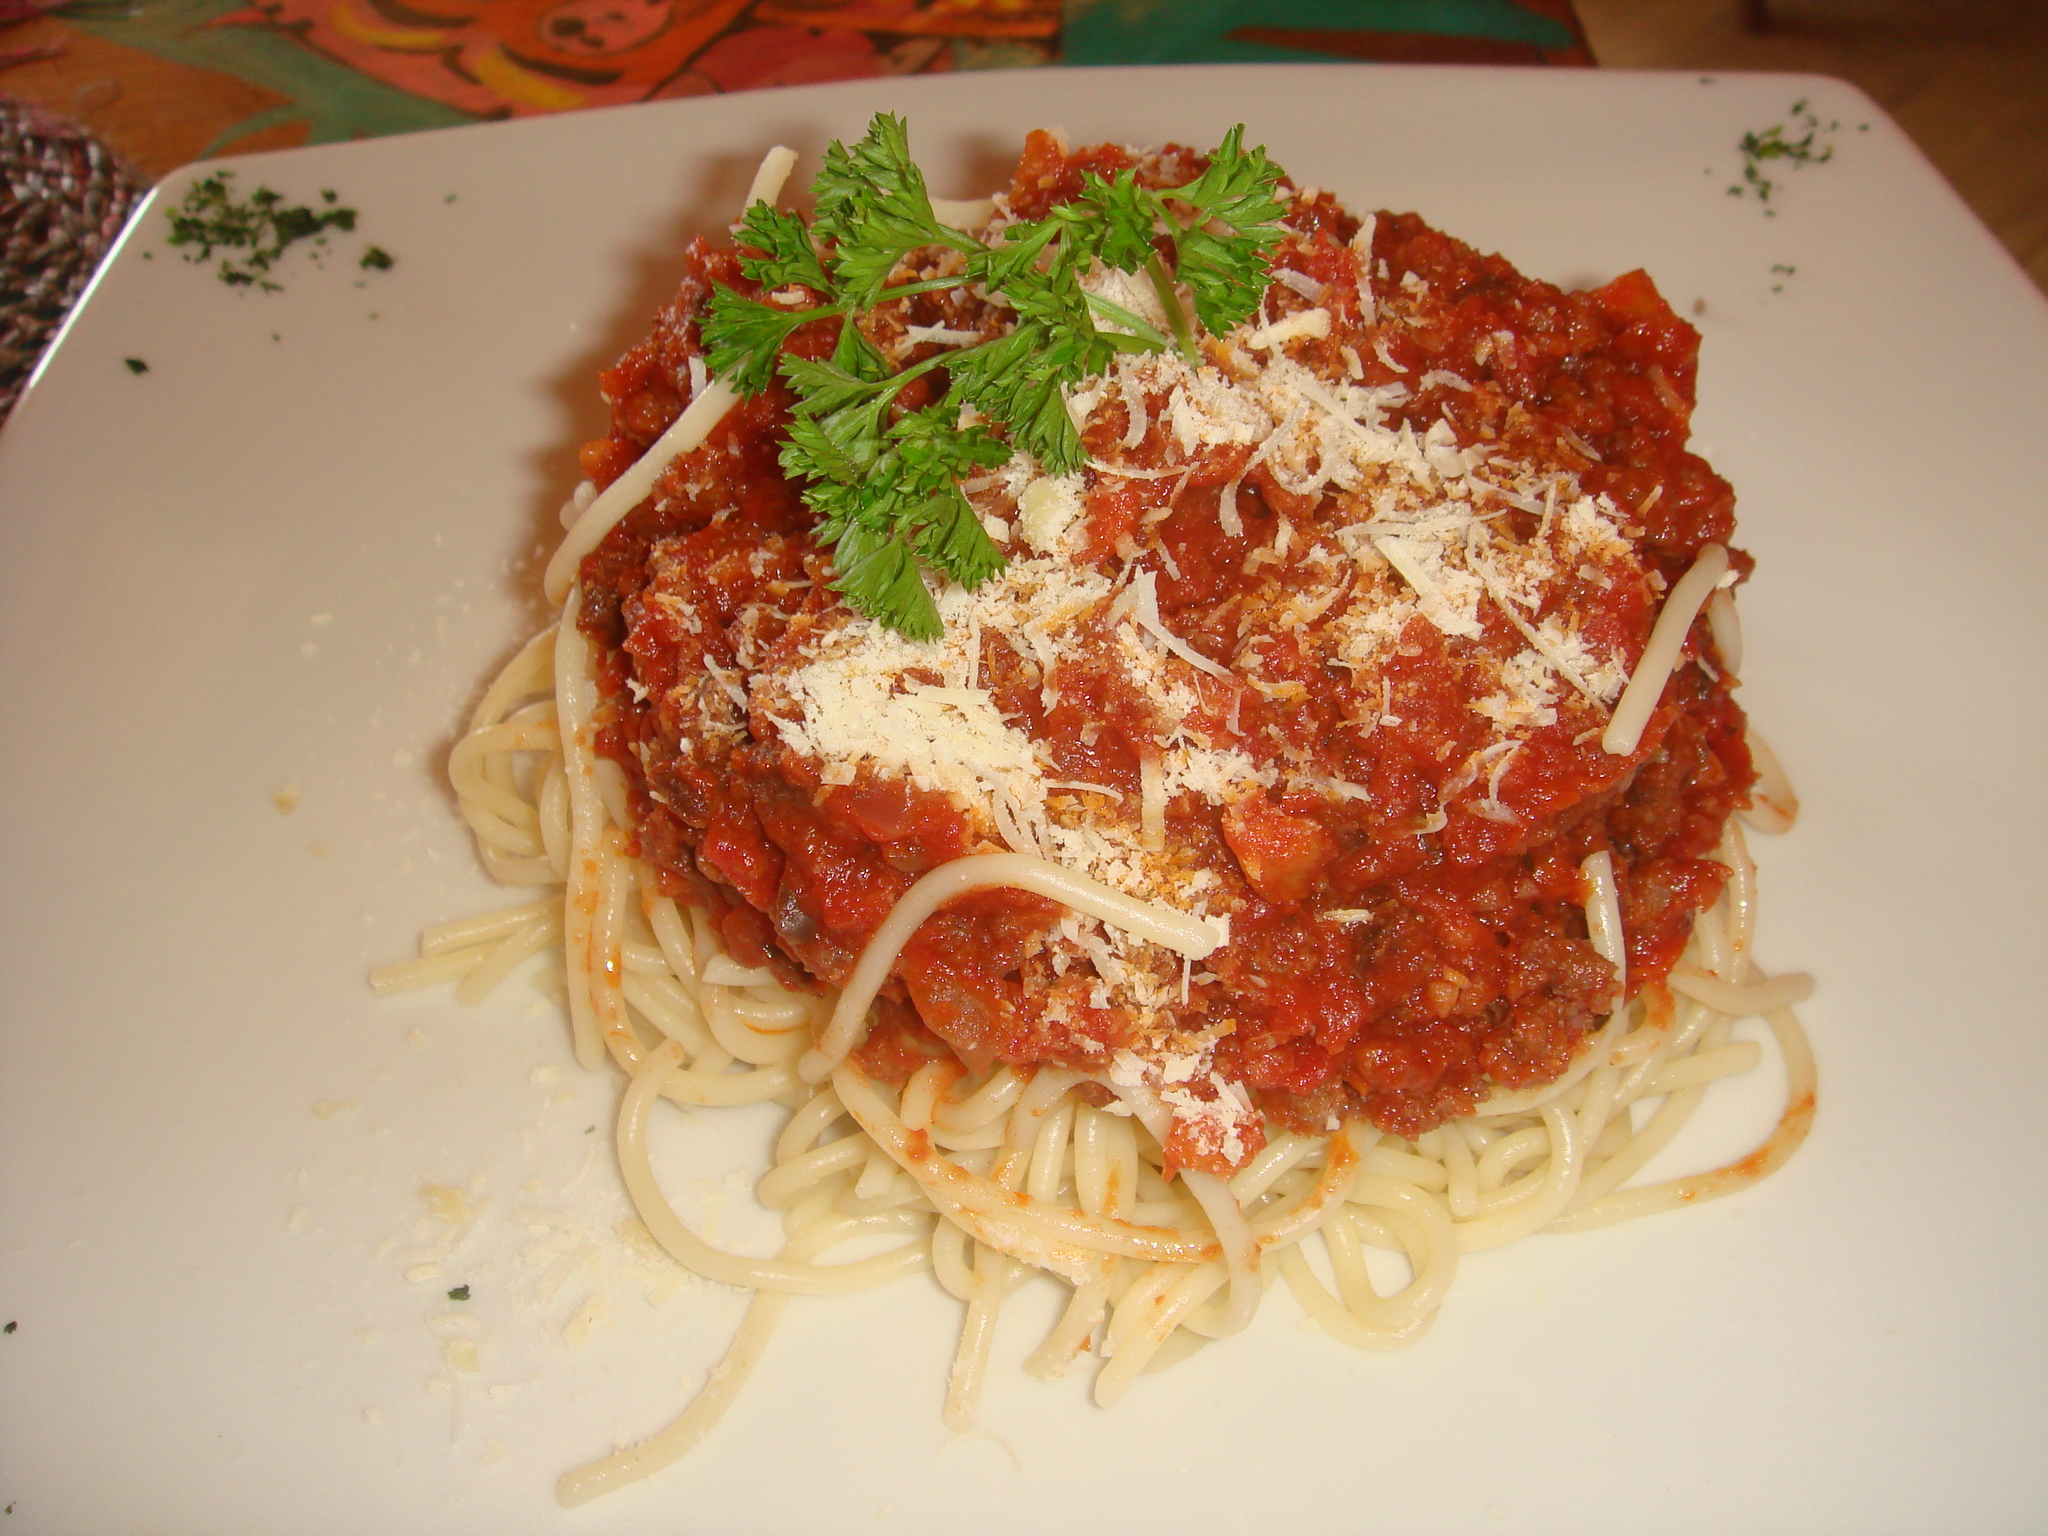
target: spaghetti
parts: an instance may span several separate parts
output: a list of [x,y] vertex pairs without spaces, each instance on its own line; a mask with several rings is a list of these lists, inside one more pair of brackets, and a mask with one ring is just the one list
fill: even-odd
[[[1296,194],[1295,218],[1347,252],[1351,298],[1299,247],[1283,248],[1286,300],[1215,346],[1226,389],[1192,374],[1128,369],[1070,402],[1092,456],[1083,491],[1015,468],[980,488],[1032,599],[1103,649],[1046,653],[1017,613],[941,597],[951,645],[910,650],[872,699],[896,720],[824,722],[818,668],[890,649],[780,554],[749,563],[800,596],[740,674],[699,646],[684,686],[600,586],[638,569],[637,613],[694,632],[662,581],[647,509],[731,493],[705,476],[752,451],[733,434],[759,426],[683,355],[673,374],[696,381],[635,472],[610,464],[613,491],[580,493],[549,579],[563,614],[490,684],[449,767],[487,869],[543,899],[428,933],[419,959],[376,973],[380,990],[454,979],[467,1002],[559,944],[578,1059],[627,1073],[615,1138],[628,1192],[649,1232],[682,1265],[756,1297],[708,1385],[664,1431],[561,1479],[571,1505],[662,1468],[698,1443],[738,1393],[790,1295],[833,1294],[928,1270],[965,1310],[944,1416],[971,1424],[1002,1298],[1033,1272],[1070,1286],[1067,1307],[1026,1368],[1055,1375],[1098,1349],[1097,1402],[1112,1404],[1140,1373],[1246,1327],[1275,1276],[1327,1333],[1361,1348],[1399,1348],[1429,1327],[1465,1254],[1543,1231],[1579,1230],[1726,1193],[1772,1172],[1803,1140],[1814,1112],[1814,1064],[1792,1009],[1812,984],[1755,969],[1756,877],[1738,818],[1747,777],[1712,801],[1678,783],[1717,751],[1750,762],[1726,693],[1738,647],[1725,543],[1691,527],[1628,544],[1671,472],[1627,520],[1577,475],[1481,453],[1457,434],[1384,419],[1431,390],[1476,393],[1461,375],[1360,406],[1361,352],[1413,375],[1380,247],[1311,194]],[[1358,740],[1385,754],[1421,704],[1404,663],[1451,654],[1500,699],[1400,822],[1402,839],[1482,871],[1503,860],[1572,895],[1486,906],[1484,882],[1426,887],[1411,874],[1335,877],[1353,816],[1388,818],[1382,758],[1297,752],[1284,778],[1257,756],[1287,675],[1188,644],[1187,571],[1216,547],[1171,531],[1183,501],[1248,545],[1231,564],[1297,571],[1305,552],[1342,552],[1341,591],[1295,581],[1277,597],[1303,647],[1347,645]],[[1310,1031],[1253,1052],[1255,982],[1230,959],[1292,923],[1373,958],[1424,909],[1446,930],[1493,914],[1525,977],[1587,978],[1569,1002],[1481,999],[1508,1043],[1410,1094],[1371,1074],[1408,1031],[1352,1046]],[[744,836],[698,830],[694,868],[681,865],[666,796],[693,737],[677,699],[733,745],[777,733],[783,769],[816,798],[886,780],[876,735],[921,717],[932,733],[894,774],[951,807],[953,835],[898,844],[879,910],[836,946],[819,912],[778,909],[766,944]],[[693,1234],[661,1193],[645,1140],[661,1099],[690,1109],[779,1102],[789,1113],[757,1195],[784,1215],[785,1247],[772,1260],[730,1256]],[[1235,771],[1203,781],[1185,742],[1155,737],[1125,759],[1001,761],[1002,730],[974,736],[967,780],[951,778],[934,736],[1027,711],[1039,740],[1059,737],[1056,695],[1111,653],[1194,699],[1180,720]],[[1736,1022],[1762,1017],[1786,1068],[1787,1105],[1764,1145],[1726,1168],[1642,1188],[1628,1183],[1683,1128],[1710,1084],[1761,1059]],[[1003,996],[1037,1034],[975,1035],[937,1004],[931,921],[963,911],[992,934],[1028,927],[1035,961]],[[1451,969],[1440,941],[1408,990],[1441,1026],[1485,980]],[[979,334],[989,317],[956,307],[891,316],[897,335]],[[1146,462],[1200,413],[1254,423],[1247,437],[1185,432],[1176,463]],[[1383,1293],[1367,1270],[1374,1249],[1405,1260],[1406,1283]],[[902,1240],[869,1258],[829,1263],[836,1246],[879,1235]],[[1360,629],[1394,594],[1400,623],[1367,644]],[[1759,819],[1789,822],[1790,792],[1773,777]],[[1568,751],[1614,762],[1573,781],[1556,765]],[[1256,611],[1261,593],[1211,573],[1230,603]],[[996,217],[1057,177],[1021,175]],[[1034,140],[1040,171],[1080,159]],[[793,986],[793,961],[844,990]],[[1135,163],[1149,176],[1188,170],[1172,155]],[[1032,556],[1064,554],[1082,575],[1059,577]],[[1282,1081],[1271,1064],[1289,1049],[1308,1066]],[[1567,421],[1548,440],[1593,451]]]

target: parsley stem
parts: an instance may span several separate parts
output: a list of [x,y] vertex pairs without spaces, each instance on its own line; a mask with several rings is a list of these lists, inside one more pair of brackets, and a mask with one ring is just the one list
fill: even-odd
[[961,355],[960,351],[943,351],[927,359],[904,369],[888,378],[885,386],[887,396],[892,399],[910,382],[922,374],[955,360]]
[[971,280],[965,273],[953,277],[929,279],[884,289],[876,297],[876,304],[921,293],[939,291],[965,285]]
[[1173,279],[1167,272],[1156,251],[1147,258],[1146,270],[1165,311],[1182,355],[1192,365],[1199,365],[1200,361],[1191,327],[1177,296]]
[[1167,349],[1170,344],[1163,338],[1155,342],[1144,337],[1117,332],[1099,332],[1100,336],[1111,345],[1113,351],[1121,355],[1152,354]]
[[1170,339],[1142,317],[1128,309],[1091,292],[1084,292],[1084,297],[1089,308],[1108,319],[1127,328],[1149,344],[1146,350],[1162,350],[1172,345]]

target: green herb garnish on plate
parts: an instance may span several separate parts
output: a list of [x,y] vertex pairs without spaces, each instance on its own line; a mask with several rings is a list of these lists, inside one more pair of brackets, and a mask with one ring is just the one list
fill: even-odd
[[[281,285],[270,275],[286,251],[303,240],[324,247],[329,231],[352,232],[359,218],[354,208],[342,205],[332,189],[319,193],[319,206],[294,204],[276,190],[260,186],[245,197],[235,188],[233,170],[220,170],[191,183],[177,207],[168,211],[170,226],[169,245],[182,249],[188,261],[202,264],[219,256],[217,275],[226,285],[280,292]],[[372,245],[361,259],[364,268],[389,269],[393,259]]]
[[1764,130],[1745,132],[1738,146],[1744,156],[1743,181],[1728,188],[1730,196],[1743,196],[1746,190],[1768,205],[1780,184],[1765,173],[1765,165],[1782,161],[1795,168],[1826,163],[1833,158],[1833,143],[1822,140],[1821,135],[1840,127],[1835,121],[1823,125],[1806,100],[1802,98],[1788,110],[1789,123],[1783,121]]

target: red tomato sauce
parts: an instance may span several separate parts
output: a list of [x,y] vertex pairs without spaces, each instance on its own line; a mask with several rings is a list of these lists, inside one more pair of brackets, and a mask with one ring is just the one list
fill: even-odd
[[[1486,802],[1454,776],[1489,741],[1468,653],[1418,621],[1382,673],[1385,708],[1315,656],[1297,625],[1260,629],[1263,688],[1198,676],[1199,727],[1214,745],[1277,753],[1349,788],[1340,796],[1279,785],[1219,804],[1185,793],[1167,811],[1168,843],[1184,861],[1216,872],[1232,936],[1188,981],[1188,1026],[1223,1023],[1215,1064],[1281,1126],[1319,1131],[1352,1114],[1409,1137],[1469,1109],[1495,1085],[1521,1087],[1556,1078],[1617,998],[1613,968],[1588,943],[1580,862],[1610,850],[1620,885],[1630,994],[1665,977],[1727,873],[1711,854],[1753,782],[1741,714],[1702,621],[1634,754],[1619,758],[1564,726],[1529,731]],[[641,852],[669,892],[710,908],[733,954],[804,985],[841,982],[895,902],[921,873],[983,846],[971,819],[945,797],[875,773],[832,784],[750,712],[747,677],[840,607],[807,510],[775,460],[789,399],[778,384],[734,410],[582,564],[582,625],[604,654],[601,749],[627,771]],[[1733,492],[1687,445],[1699,340],[1639,271],[1582,294],[1533,281],[1403,213],[1377,215],[1364,268],[1351,245],[1361,226],[1325,193],[1297,195],[1276,262],[1320,286],[1329,334],[1300,341],[1292,355],[1335,378],[1423,383],[1397,414],[1419,432],[1447,420],[1459,444],[1571,469],[1584,492],[1607,497],[1650,574],[1633,585],[1583,571],[1553,594],[1590,640],[1638,655],[1656,614],[1655,581],[1676,582],[1705,544],[1733,534]],[[861,1058],[898,1081],[921,1061],[952,1054],[970,1067],[1051,1061],[1098,1069],[1125,1026],[1049,965],[1043,937],[1061,909],[1021,892],[989,892],[956,902],[924,924],[902,955]],[[1338,514],[1238,448],[1210,451],[1174,479],[1090,478],[1087,558],[1109,569],[1149,538],[1161,619],[1199,653],[1228,662],[1248,622],[1284,605],[1300,570],[1269,551],[1283,517],[1304,544]],[[1146,707],[1087,646],[1060,667],[1054,701],[1014,647],[984,635],[980,667],[1002,714],[1047,749],[1059,778],[1140,795]],[[581,457],[600,486],[632,464],[682,410],[712,284],[752,291],[732,254],[696,243],[677,299],[602,382],[613,424]],[[1033,134],[1011,193],[1026,217],[1133,161],[1120,149],[1064,150]],[[1175,461],[1163,422],[1124,448],[1130,417],[1113,404],[1089,421],[1090,452],[1138,464]],[[959,291],[909,300],[901,324],[987,324]],[[1201,157],[1172,149],[1140,170],[1167,186],[1199,171]],[[1299,291],[1275,283],[1266,302],[1274,319],[1310,306]],[[799,331],[795,347],[819,356],[836,335],[832,319]],[[1522,641],[1488,608],[1487,643],[1513,650]],[[1214,1147],[1170,1148],[1187,1164],[1228,1167]],[[1226,533],[1221,498],[1233,486],[1241,532]],[[1507,521],[1526,538],[1538,518],[1518,510]]]

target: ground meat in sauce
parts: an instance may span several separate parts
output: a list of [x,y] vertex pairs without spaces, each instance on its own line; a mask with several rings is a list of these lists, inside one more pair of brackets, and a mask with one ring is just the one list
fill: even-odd
[[[1083,435],[1093,458],[1141,477],[1087,470],[1066,559],[1125,584],[1144,573],[1163,627],[1230,676],[1184,673],[1173,730],[1216,760],[1251,764],[1225,795],[1176,792],[1162,813],[1171,876],[1230,921],[1230,943],[1188,975],[1154,968],[1144,1009],[1106,1003],[1099,948],[1055,934],[1061,908],[1020,892],[980,893],[928,920],[902,956],[861,1059],[889,1079],[950,1051],[972,1068],[1053,1060],[1102,1073],[1125,1048],[1168,1061],[1191,1040],[1207,1071],[1185,1090],[1211,1101],[1235,1084],[1277,1125],[1317,1132],[1352,1114],[1408,1137],[1467,1110],[1495,1084],[1517,1088],[1555,1078],[1615,999],[1614,970],[1588,944],[1579,866],[1591,852],[1612,851],[1622,897],[1630,992],[1665,976],[1726,873],[1710,854],[1753,781],[1741,716],[1703,622],[1633,756],[1603,753],[1593,706],[1548,679],[1555,699],[1510,727],[1473,709],[1525,638],[1485,599],[1459,639],[1418,618],[1379,642],[1368,670],[1332,665],[1334,622],[1355,624],[1367,591],[1399,588],[1354,536],[1368,492],[1318,489],[1248,446],[1177,443],[1167,396],[1132,386],[1098,400]],[[733,953],[800,982],[842,980],[896,899],[926,869],[1002,842],[957,798],[871,767],[836,772],[775,726],[792,674],[848,625],[798,491],[777,469],[775,441],[789,402],[779,386],[737,407],[584,562],[582,623],[603,654],[601,749],[627,771],[642,851],[670,893],[710,907]],[[1638,655],[1665,586],[1733,528],[1732,491],[1686,444],[1699,341],[1639,272],[1581,294],[1529,280],[1406,214],[1377,214],[1361,251],[1358,222],[1325,193],[1298,192],[1263,322],[1321,308],[1328,328],[1285,342],[1285,356],[1334,388],[1401,389],[1385,424],[1562,478],[1603,505],[1628,552],[1556,572],[1526,622],[1565,624],[1591,654]],[[1159,750],[1158,701],[1133,689],[1115,605],[1100,602],[1075,623],[1054,674],[1015,634],[981,632],[970,678],[1045,757],[1052,819],[1133,814]],[[581,454],[586,474],[606,484],[634,461],[683,408],[711,286],[750,288],[731,253],[697,242],[676,300],[602,382],[613,427]],[[1066,150],[1034,133],[1009,196],[1019,218],[1074,195],[1082,172],[1135,164],[1153,186],[1179,185],[1204,164],[1187,151]],[[992,333],[1003,313],[962,289],[918,296],[875,321],[870,338],[904,356],[909,324]],[[1554,514],[1525,498],[1467,536],[1537,547]],[[1182,1164],[1226,1169],[1257,1148],[1256,1125],[1227,1145],[1192,1131],[1168,1152]],[[1014,484],[976,493],[1024,560]],[[812,356],[830,349],[837,320],[820,320],[792,343]]]

